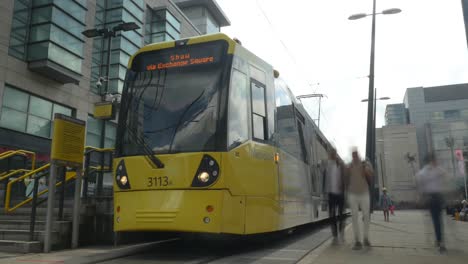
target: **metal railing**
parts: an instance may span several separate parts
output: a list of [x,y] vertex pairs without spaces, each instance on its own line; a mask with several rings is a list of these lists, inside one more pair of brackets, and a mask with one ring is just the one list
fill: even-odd
[[36,153],[34,152],[29,151],[25,150],[11,150],[1,153],[0,154],[0,160],[4,160],[4,159],[20,155],[21,156],[26,156],[31,155],[31,170],[33,170],[35,169],[36,161]]
[[[47,200],[47,198],[40,200],[40,197],[48,193],[48,189],[39,189],[41,178],[49,176],[51,164],[49,163],[39,168],[30,170],[26,169],[20,169],[8,172],[0,175],[0,182],[6,180],[5,197],[4,209],[6,213],[10,213],[27,204],[32,203],[30,219],[30,240],[34,240],[34,231],[35,227],[37,206]],[[89,176],[93,173],[100,174],[100,177],[96,177],[96,187],[95,196],[99,195],[102,190],[103,173],[112,171],[113,149],[109,148],[102,149],[93,147],[86,147],[84,155],[84,174],[83,181],[84,181],[82,197],[88,199],[88,186]],[[55,183],[56,187],[62,186],[59,195],[59,210],[58,215],[59,219],[63,219],[63,211],[65,196],[65,187],[66,183],[76,178],[76,172],[67,172],[65,167],[60,167],[59,172],[59,181]],[[31,193],[25,194],[26,198],[15,205],[11,205],[13,185],[28,179],[32,181],[28,184],[33,184]],[[0,159],[3,157],[9,157],[20,153],[33,155],[33,166],[35,166],[35,154],[30,151],[10,151],[6,154],[0,153]],[[101,155],[99,158],[99,164],[95,166],[97,162],[92,162],[91,156],[94,152]],[[20,173],[25,173],[19,177],[9,181],[11,177]],[[105,156],[108,155],[108,166],[105,166]],[[56,192],[58,192],[59,188],[56,188]]]

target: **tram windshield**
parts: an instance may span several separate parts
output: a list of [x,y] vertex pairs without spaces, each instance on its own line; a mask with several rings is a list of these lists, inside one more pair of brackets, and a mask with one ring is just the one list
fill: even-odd
[[212,42],[195,45],[190,45],[138,54],[135,58],[132,67],[127,73],[126,81],[123,93],[119,119],[119,124],[117,150],[121,156],[131,156],[151,153],[156,154],[165,154],[183,152],[216,151],[219,93],[222,85],[223,63],[225,59],[226,47],[225,42]]

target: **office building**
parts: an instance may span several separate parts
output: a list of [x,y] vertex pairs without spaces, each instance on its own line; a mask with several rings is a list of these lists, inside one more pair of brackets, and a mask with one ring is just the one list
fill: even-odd
[[[87,121],[87,144],[100,147],[102,126],[105,126],[105,147],[110,147],[114,145],[116,129],[115,120],[105,122],[93,118],[94,103],[101,101],[102,88],[95,85],[100,77],[109,78],[108,92],[113,94],[122,92],[127,64],[130,56],[145,44],[177,39],[209,33],[218,32],[222,26],[228,26],[230,22],[215,0],[47,0],[2,0],[0,7],[0,151],[7,149],[27,149],[39,153],[39,160],[48,161],[53,116],[57,112]],[[81,33],[85,30],[95,28],[110,28],[125,22],[135,22],[139,29],[117,33],[112,39],[110,57],[110,74],[106,77],[107,53],[107,41],[103,37],[87,38]]]
[[408,123],[407,112],[405,105],[401,103],[402,104],[389,104],[386,106],[385,115],[385,123],[387,126],[390,125],[403,125]]
[[378,180],[380,189],[383,187],[387,188],[393,200],[398,204],[407,203],[411,207],[418,198],[416,188],[415,174],[419,169],[419,164],[418,159],[419,155],[416,134],[416,126],[409,124],[403,125],[393,124],[376,129],[376,176]]
[[468,145],[468,127],[465,121],[468,121],[468,84],[456,84],[451,85],[432,87],[420,87],[407,89],[404,99],[404,102],[409,114],[409,123],[416,126],[418,145],[418,151],[420,154],[420,163],[422,164],[424,156],[428,151],[436,152],[444,166],[449,172],[453,172],[453,166],[446,166],[448,162],[451,165],[451,154],[446,143],[446,138],[454,137],[455,141],[454,149],[458,149],[465,150]]

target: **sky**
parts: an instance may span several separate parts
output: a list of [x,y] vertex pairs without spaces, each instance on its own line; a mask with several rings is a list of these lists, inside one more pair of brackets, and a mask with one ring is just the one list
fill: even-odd
[[[367,104],[360,101],[367,98],[371,39],[371,17],[351,21],[347,18],[354,13],[372,13],[372,0],[216,0],[231,21],[231,26],[221,28],[223,33],[239,39],[245,47],[272,65],[278,70],[296,96],[304,94],[317,93],[325,94],[326,98],[322,98],[320,128],[342,157],[349,160],[351,147],[357,147],[361,153],[365,153]],[[378,97],[390,97],[390,100],[377,102],[377,127],[384,125],[384,112],[387,103],[402,103],[406,88],[415,87],[427,87],[468,82],[468,51],[461,5],[461,0],[377,0],[377,12],[391,8],[400,8],[403,12],[392,15],[377,15],[376,20],[375,83]],[[301,101],[313,119],[318,117],[318,99],[313,98]]]

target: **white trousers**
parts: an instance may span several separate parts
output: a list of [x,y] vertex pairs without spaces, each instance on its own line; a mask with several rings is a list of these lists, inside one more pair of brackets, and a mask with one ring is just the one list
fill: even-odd
[[359,216],[359,207],[363,213],[363,221],[364,227],[363,225],[364,233],[363,231],[364,239],[368,239],[369,237],[370,211],[370,197],[368,192],[360,194],[348,193],[348,199],[351,210],[352,216],[352,223],[355,243],[361,241],[360,236],[360,226],[359,221],[361,218],[357,216]]

